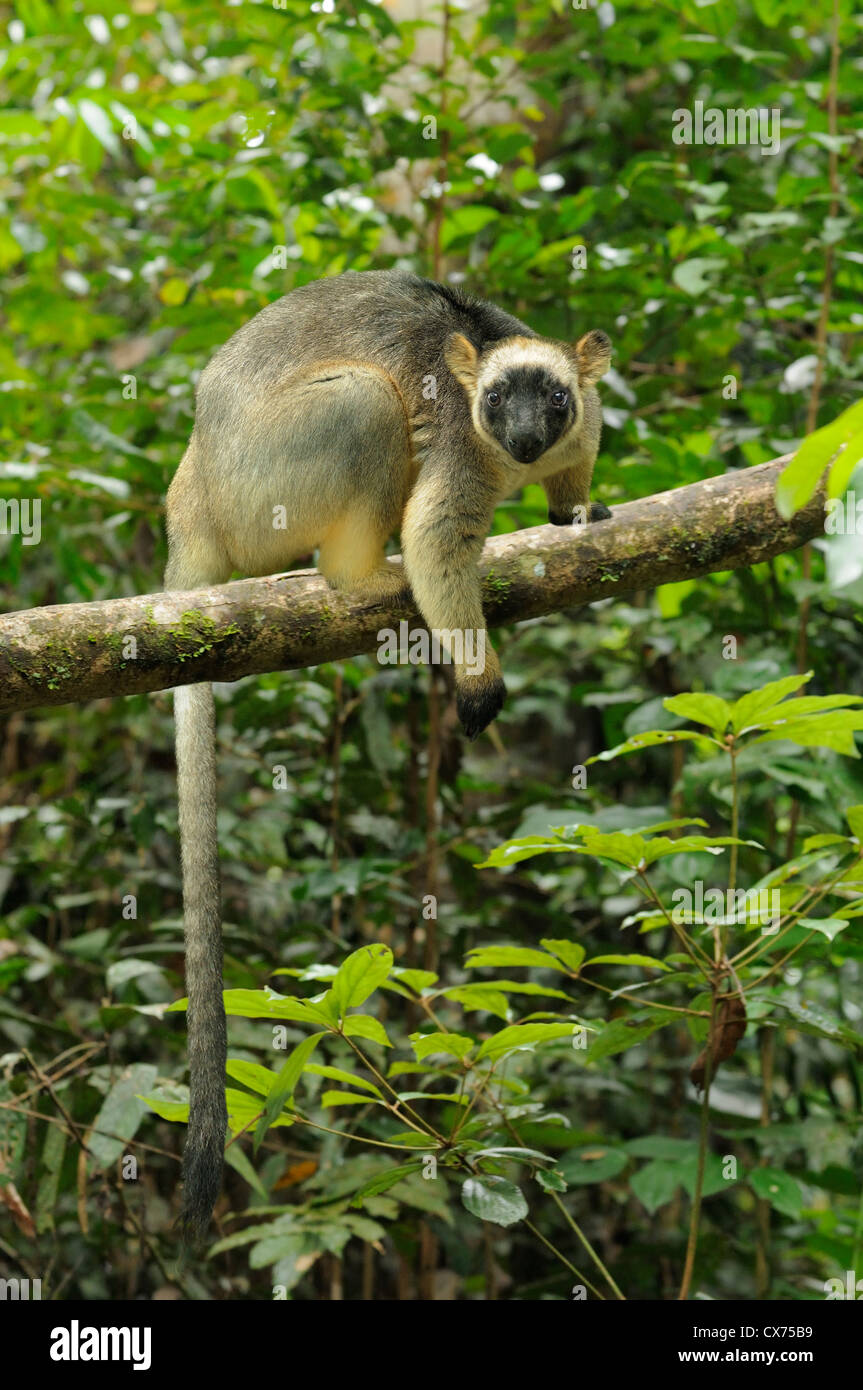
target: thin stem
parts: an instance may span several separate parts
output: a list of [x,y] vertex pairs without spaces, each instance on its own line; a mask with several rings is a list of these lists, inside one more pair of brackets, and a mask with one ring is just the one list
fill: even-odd
[[535,1225],[524,1217],[524,1224],[564,1265],[568,1269],[588,1288],[593,1292],[600,1301],[605,1301],[603,1296],[590,1282],[542,1233]]
[[717,996],[717,988],[714,982],[709,1032],[705,1050],[704,1092],[701,1109],[699,1136],[699,1143],[695,1190],[693,1196],[684,1271],[678,1301],[684,1301],[688,1299],[694,1269],[700,1222],[709,1120],[709,1100],[712,1077],[712,1049]]
[[[638,870],[639,877],[652,900],[660,910],[686,952],[707,980],[712,969],[710,959],[703,950],[695,942],[691,942],[686,933],[669,912],[651,884],[644,871]],[[703,962],[699,960],[696,951],[700,951],[703,958]]]
[[[766,1298],[769,1292],[770,1274],[769,1260],[770,1244],[770,1202],[759,1196],[756,1201],[757,1242],[756,1247],[756,1296],[760,1299]],[[772,1028],[761,1029],[760,1046],[760,1056],[762,1075],[760,1127],[766,1127],[769,1123],[774,1069],[776,1033]],[[760,1166],[766,1165],[766,1156],[762,1154]]]
[[613,990],[608,986],[604,985],[597,981],[590,980],[586,977],[582,977],[581,982],[610,994],[614,994],[618,998],[622,998],[637,1005],[656,1008],[662,1010],[680,1013],[690,1017],[709,1017],[709,1012],[705,1010],[698,1010],[690,1009],[680,1006],[674,1006],[648,999]]
[[397,1092],[391,1084],[378,1070],[351,1038],[342,1032],[338,1034],[347,1042],[363,1065],[392,1096],[395,1103],[384,1102],[399,1120],[418,1132],[436,1138],[441,1144],[446,1142],[444,1136],[418,1114],[407,1103],[400,1100]]
[[[593,1261],[597,1266],[619,1300],[626,1301],[624,1296],[600,1257],[566,1207],[555,1192],[549,1191],[547,1195],[551,1197]],[[492,1104],[501,1116],[504,1126],[517,1145],[521,1146],[523,1141],[500,1103],[491,1096]]]
[[326,1126],[311,1120],[296,1110],[294,1116],[295,1120],[309,1127],[353,1141],[399,1151],[404,1155],[409,1156],[412,1151],[407,1149],[402,1145],[376,1140],[368,1137]]
[[575,1233],[619,1300],[626,1301],[624,1296],[602,1260],[576,1221],[561,1200],[558,1194],[552,1191],[548,1193],[560,1210],[564,1217]]
[[[737,751],[736,746],[733,742],[729,748],[731,763],[732,808],[731,835],[736,842],[739,834],[739,785],[737,765]],[[739,846],[735,842],[730,847],[729,870],[729,891],[733,893],[736,887],[738,863],[738,854]]]

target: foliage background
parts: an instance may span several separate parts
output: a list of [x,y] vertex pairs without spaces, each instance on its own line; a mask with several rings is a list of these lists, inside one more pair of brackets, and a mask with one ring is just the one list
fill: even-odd
[[[489,0],[468,11],[424,5],[416,15],[359,0],[265,4],[21,0],[0,8],[1,495],[42,499],[42,544],[0,536],[0,579],[5,610],[158,590],[164,561],[163,494],[192,427],[195,377],[214,348],[277,294],[324,274],[399,264],[464,283],[557,337],[603,326],[616,346],[594,496],[610,504],[778,456],[861,394],[860,133],[852,116],[861,81],[860,21],[846,4],[838,16],[838,129],[830,132],[828,17],[801,0],[570,6]],[[445,680],[364,660],[217,687],[228,987],[262,988],[276,967],[334,966],[363,942],[388,942],[400,967],[435,969],[449,986],[466,980],[465,951],[479,945],[571,938],[608,951],[645,947],[620,925],[638,900],[608,865],[556,855],[501,874],[475,867],[499,841],[585,818],[610,830],[693,814],[724,831],[731,799],[724,768],[662,751],[591,770],[588,792],[573,791],[571,768],[638,731],[672,723],[662,697],[703,688],[728,696],[810,666],[813,693],[861,690],[861,571],[848,549],[828,567],[820,547],[741,573],[715,575],[496,633],[511,696],[495,731],[468,749],[457,732]],[[183,1080],[184,1031],[162,1008],[183,991],[170,699],[164,694],[10,717],[2,734],[0,805],[0,1099],[0,1273],[40,1273],[56,1297],[105,1298],[175,1292],[172,1234],[182,1128],[153,1117],[134,1096]],[[446,1183],[407,1183],[361,1229],[347,1207],[358,1146],[327,1132],[271,1130],[249,1173],[229,1170],[221,1232],[244,1231],[247,1208],[295,1207],[297,1216],[251,1261],[243,1244],[186,1270],[182,1291],[192,1297],[269,1297],[279,1281],[297,1297],[569,1298],[572,1278],[525,1225],[492,1226],[467,1213]],[[715,1297],[814,1297],[861,1249],[860,1049],[805,1030],[780,1030],[765,1094],[763,1029],[751,1029],[712,1095],[713,1151],[792,1174],[796,1193],[765,1213],[746,1183],[707,1198],[695,1285]],[[628,1162],[585,1183],[573,1159],[565,1202],[631,1298],[675,1297],[686,1238],[687,1183],[641,1200],[628,1145],[658,1137],[694,1145],[699,1103],[686,1075],[695,1046],[684,1025],[587,1068],[564,1045],[517,1054],[507,1075],[535,1116],[520,1138],[562,1156],[607,1144]],[[843,809],[863,800],[857,764],[835,753],[771,745],[742,769],[743,834],[767,847],[756,872],[789,857],[807,834],[843,832]],[[782,110],[782,151],[673,145],[672,112],[694,103]],[[806,959],[802,989],[834,1017],[859,1024],[860,937],[849,931]],[[532,1184],[531,1223],[566,1250],[573,1235],[559,1206]],[[499,509],[499,531],[544,522],[544,496],[534,489]],[[267,1027],[234,1020],[230,1055],[267,1064]],[[395,995],[385,1006],[403,1057],[417,1014]],[[348,1132],[353,1117],[323,1107],[311,1081],[307,1114]],[[704,865],[680,855],[661,885],[690,884]],[[329,1232],[296,1235],[316,1203],[331,1213]],[[576,1009],[610,1018],[618,1007],[576,990]],[[500,1021],[474,1011],[467,1022],[479,1038]],[[138,1182],[122,1181],[123,1152],[138,1156]],[[422,918],[425,894],[439,898],[437,921]],[[273,790],[273,766],[288,768],[287,790]]]

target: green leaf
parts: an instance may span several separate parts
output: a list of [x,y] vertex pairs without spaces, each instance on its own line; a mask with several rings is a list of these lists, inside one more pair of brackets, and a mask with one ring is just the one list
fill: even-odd
[[431,1055],[442,1054],[452,1055],[462,1059],[473,1046],[475,1041],[470,1037],[451,1033],[434,1032],[427,1034],[414,1033],[410,1035],[410,1040],[418,1062]]
[[224,1156],[226,1164],[233,1168],[264,1201],[268,1201],[269,1193],[258,1175],[244,1149],[238,1144],[233,1144],[226,1147]]
[[[848,927],[848,922],[845,918],[831,917],[818,919],[804,918],[798,919],[795,925],[797,929],[805,931],[815,931],[825,936],[829,941],[833,941],[840,931]],[[786,939],[783,945],[788,944]]]
[[309,1063],[304,1067],[304,1072],[322,1076],[328,1079],[337,1080],[365,1090],[382,1099],[382,1092],[373,1082],[340,1068],[328,1065]]
[[263,1097],[268,1096],[279,1074],[267,1067],[240,1059],[228,1059],[226,1066],[227,1073],[231,1078],[244,1084],[257,1094]]
[[624,755],[660,745],[686,741],[696,743],[702,751],[711,752],[717,747],[717,741],[707,736],[688,730],[651,730],[635,735],[611,749],[592,756],[586,760],[586,766],[599,761],[608,761]]
[[506,1021],[509,1016],[509,1005],[505,995],[491,985],[469,984],[468,985],[452,986],[439,992],[442,996],[460,1003],[466,1011],[486,1011]]
[[578,1149],[569,1150],[557,1163],[557,1167],[570,1185],[583,1185],[606,1180],[615,1177],[626,1167],[629,1160],[627,1154],[623,1149],[595,1143]]
[[645,859],[648,840],[640,835],[621,831],[604,833],[586,831],[583,846],[573,845],[569,847],[576,852],[589,854],[596,857],[606,859],[629,868],[636,869]]
[[506,1227],[517,1223],[528,1215],[529,1207],[519,1187],[502,1177],[491,1175],[469,1178],[462,1184],[461,1195],[463,1204],[469,1212],[480,1219]]
[[697,1157],[698,1145],[697,1141],[661,1135],[644,1136],[626,1143],[625,1147],[628,1153],[635,1157],[642,1157],[669,1160],[691,1159]]
[[834,421],[809,435],[783,470],[777,482],[776,493],[777,509],[782,517],[787,520],[811,499],[825,469],[833,456],[843,444],[847,445],[863,426],[863,400],[851,406]]
[[253,1148],[257,1151],[261,1142],[277,1116],[292,1097],[295,1087],[310,1056],[325,1033],[317,1033],[311,1035],[298,1044],[288,1057],[275,1079],[271,1090],[266,1098],[263,1113],[255,1131]]
[[114,156],[119,157],[121,153],[120,144],[109,117],[103,108],[91,100],[83,98],[78,105],[78,113],[90,132],[96,139],[102,147]]
[[512,1052],[525,1048],[531,1049],[541,1043],[564,1037],[572,1037],[576,1026],[571,1023],[530,1023],[506,1027],[485,1041],[479,1049],[478,1060],[485,1058],[498,1059]]
[[547,953],[530,948],[508,947],[473,948],[469,953],[465,963],[467,968],[524,966],[551,969],[558,971],[563,969],[559,961]]
[[754,1170],[748,1177],[748,1182],[757,1195],[783,1214],[795,1218],[800,1216],[803,1206],[803,1196],[799,1185],[792,1177],[782,1170],[773,1168],[763,1167]]
[[176,307],[183,304],[188,296],[189,286],[182,278],[174,276],[166,280],[159,290],[159,298],[161,302],[170,307]]
[[88,1141],[89,1154],[96,1168],[105,1170],[125,1152],[127,1141],[134,1136],[146,1111],[140,1092],[152,1086],[156,1080],[157,1068],[151,1064],[136,1063],[123,1072],[108,1092],[100,1108]]
[[472,1151],[471,1156],[472,1162],[482,1158],[517,1158],[521,1161],[536,1161],[551,1162],[549,1156],[540,1150],[519,1146],[493,1146]]
[[586,949],[580,944],[565,940],[551,939],[541,939],[541,945],[560,959],[570,972],[577,974],[586,955]]
[[351,1206],[359,1206],[366,1199],[386,1191],[398,1183],[404,1178],[418,1171],[421,1165],[417,1161],[389,1168],[366,1182],[356,1191],[351,1200]]
[[[229,1087],[225,1091],[229,1126],[233,1134],[249,1129],[252,1124],[258,1122],[263,1112],[262,1100],[256,1096],[251,1096],[248,1092]],[[283,1110],[273,1121],[271,1127],[290,1127],[295,1123],[295,1117]]]
[[614,1019],[603,1027],[597,1038],[592,1041],[587,1053],[587,1061],[594,1062],[626,1050],[642,1042],[655,1031],[671,1022],[672,1017],[653,1014],[648,1018]]
[[798,720],[793,719],[795,702],[790,702],[787,722],[779,724],[752,740],[750,746],[776,740],[786,740],[805,747],[817,747],[828,748],[847,756],[856,758],[860,757],[853,734],[863,729],[863,712],[850,712],[840,711]]
[[392,951],[385,945],[378,943],[363,947],[352,953],[342,965],[333,980],[331,991],[339,1016],[343,1016],[348,1009],[362,1005],[389,975],[393,962]]
[[508,994],[538,995],[566,1000],[570,998],[565,992],[553,987],[532,982],[508,981],[499,978],[489,982],[489,986],[496,992]]
[[827,497],[835,500],[843,496],[859,464],[863,458],[863,429],[859,429],[845,443],[845,447],[832,463],[828,477]]
[[394,967],[391,972],[391,979],[395,979],[420,995],[424,989],[429,988],[435,984],[439,977],[434,972],[407,968]]
[[469,204],[455,209],[444,218],[441,237],[441,245],[444,250],[448,249],[455,241],[473,236],[492,222],[498,220],[500,215],[497,209],[479,204]]
[[410,1091],[398,1092],[398,1100],[405,1102],[416,1100],[434,1100],[454,1104],[468,1105],[470,1099],[467,1095],[454,1092]]
[[851,848],[852,843],[849,837],[831,834],[821,834],[806,837],[803,845],[804,855],[814,850],[834,847],[840,845]]
[[769,683],[757,690],[750,692],[738,699],[731,709],[731,720],[735,732],[740,733],[749,727],[756,725],[759,715],[775,706],[786,697],[806,684],[813,677],[813,670],[804,673],[787,677]]
[[476,865],[477,869],[492,867],[507,867],[539,854],[550,853],[571,852],[572,846],[562,841],[544,836],[534,835],[508,841],[494,848],[485,860]]
[[674,1164],[661,1159],[656,1159],[642,1166],[630,1179],[630,1188],[651,1215],[671,1200],[681,1182],[680,1174]]
[[572,845],[572,849],[577,853],[587,854],[616,863],[641,872],[651,864],[663,858],[686,853],[704,852],[717,854],[730,844],[753,844],[757,842],[736,840],[732,837],[682,836],[676,839],[660,836],[649,838],[642,835],[620,831],[606,833],[584,831],[583,845]]
[[706,724],[715,735],[722,737],[732,719],[731,706],[721,697],[707,693],[688,693],[664,699],[663,706],[671,713],[698,723]]
[[535,1179],[540,1187],[547,1192],[554,1192],[558,1193],[565,1192],[567,1188],[566,1181],[560,1172],[556,1169],[550,1170],[538,1170],[535,1175]]
[[187,1123],[189,1115],[189,1104],[188,1099],[183,1101],[174,1099],[168,1094],[161,1091],[151,1095],[137,1097],[144,1102],[151,1111],[166,1121]]
[[656,958],[638,954],[628,955],[605,955],[592,958],[585,962],[585,967],[602,963],[645,967],[655,969],[668,971],[672,968]]
[[859,804],[848,808],[845,812],[845,816],[852,834],[855,837],[859,844],[863,845],[863,804]]
[[645,857],[648,864],[652,863],[664,858],[682,853],[698,853],[705,852],[715,854],[721,853],[725,847],[735,844],[763,848],[757,841],[736,839],[730,836],[705,837],[701,836],[684,836],[674,840],[659,836],[648,842]]
[[373,1243],[384,1239],[387,1231],[378,1223],[366,1217],[344,1213],[341,1219],[348,1226],[355,1237],[369,1243]]
[[727,261],[718,257],[696,257],[675,265],[672,272],[672,279],[677,286],[693,297],[701,297],[711,286],[711,282],[708,278],[710,272],[727,269]]
[[787,701],[771,707],[758,716],[756,727],[767,728],[793,719],[796,723],[801,717],[820,713],[841,707],[863,704],[863,697],[843,694],[828,696],[800,696],[791,701]]
[[[702,1190],[702,1194],[705,1198],[718,1192],[730,1189],[737,1180],[725,1177],[723,1160],[719,1155],[708,1152],[705,1156]],[[691,1157],[676,1161],[675,1166],[680,1175],[682,1183],[689,1196],[693,1198],[696,1186],[698,1161],[696,1152]]]
[[[224,991],[223,996],[225,1010],[227,1015],[249,1018],[274,1018],[332,1027],[332,1021],[324,1009],[307,1001],[280,996],[269,990],[236,989]],[[166,1013],[185,1011],[188,1005],[188,999],[184,998],[173,1003],[166,1009]]]
[[775,1002],[778,1007],[788,1012],[795,1020],[797,1027],[804,1032],[829,1039],[847,1046],[859,1044],[858,1036],[850,1028],[834,1015],[830,1014],[818,1005],[799,998],[789,991],[775,997]]
[[348,1015],[343,1021],[343,1031],[346,1036],[363,1038],[387,1047],[392,1046],[383,1027],[376,1018],[366,1015]]
[[339,1091],[332,1089],[323,1092],[319,1102],[324,1109],[347,1104],[362,1105],[381,1104],[382,1102],[371,1096],[364,1094],[359,1095],[354,1092]]

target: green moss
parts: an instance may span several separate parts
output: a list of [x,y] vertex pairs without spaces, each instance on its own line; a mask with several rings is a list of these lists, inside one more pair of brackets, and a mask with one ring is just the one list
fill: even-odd
[[177,649],[166,653],[166,659],[183,661],[200,657],[215,649],[218,645],[233,636],[239,635],[241,630],[236,624],[220,627],[211,619],[205,616],[198,610],[193,609],[183,613],[178,624],[165,630],[165,636]]
[[483,589],[489,597],[500,600],[504,599],[509,593],[512,587],[512,581],[504,576],[496,575],[494,571],[490,570],[483,580]]

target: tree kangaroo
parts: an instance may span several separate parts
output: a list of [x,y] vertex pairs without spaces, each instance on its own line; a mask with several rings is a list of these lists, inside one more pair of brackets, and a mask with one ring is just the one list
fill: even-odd
[[[343,274],[302,286],[260,311],[217,352],[200,376],[193,435],[167,494],[168,561],[164,586],[178,591],[225,582],[235,571],[251,577],[282,571],[318,546],[320,571],[332,586],[382,601],[409,586],[425,622],[446,637],[456,631],[482,638],[485,669],[454,663],[458,713],[466,734],[473,739],[499,714],[506,693],[498,658],[486,638],[477,561],[499,500],[530,482],[542,481],[554,524],[603,519],[608,509],[590,504],[589,489],[600,438],[601,414],[595,383],[610,365],[610,342],[601,330],[588,331],[574,346],[544,338],[494,305],[400,270]],[[183,1229],[193,1243],[204,1238],[220,1185],[227,1121],[225,1094],[226,1026],[223,1002],[214,710],[211,685],[197,684],[175,690],[179,815],[183,871],[190,1076],[190,1117],[184,1157]],[[404,570],[384,559],[385,542],[400,528]]]

